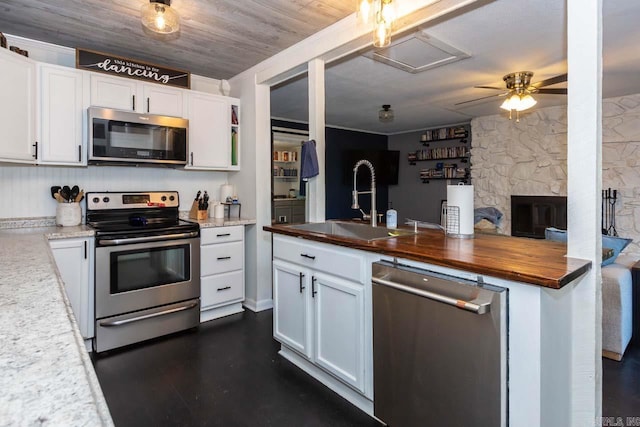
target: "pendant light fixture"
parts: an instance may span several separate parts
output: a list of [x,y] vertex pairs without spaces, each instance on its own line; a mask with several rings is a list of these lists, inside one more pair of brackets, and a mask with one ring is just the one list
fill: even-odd
[[396,4],[397,0],[358,0],[357,13],[357,19],[363,25],[367,26],[372,25],[373,45],[376,47],[385,47],[391,44],[391,37],[392,27],[396,17]]
[[156,33],[163,34],[169,34],[176,33],[180,27],[180,21],[178,13],[174,9],[170,7],[171,0],[150,0],[148,4],[143,5],[141,9],[141,21],[144,27]]
[[394,120],[394,112],[389,104],[384,104],[386,105],[382,105],[382,109],[378,112],[379,121],[384,123],[391,122]]

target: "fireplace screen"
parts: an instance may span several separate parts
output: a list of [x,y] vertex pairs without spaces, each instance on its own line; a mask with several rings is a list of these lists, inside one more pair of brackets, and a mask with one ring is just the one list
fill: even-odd
[[538,238],[543,239],[545,236],[545,228],[552,227],[563,229],[567,229],[567,198],[563,196],[511,196],[511,213],[512,217],[511,228],[511,236]]

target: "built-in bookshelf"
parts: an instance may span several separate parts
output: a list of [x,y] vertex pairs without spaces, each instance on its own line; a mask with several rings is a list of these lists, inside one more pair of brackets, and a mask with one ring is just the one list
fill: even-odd
[[[431,162],[433,166],[422,168],[419,173],[419,178],[424,184],[432,180],[456,180],[467,183],[470,179],[470,156],[469,131],[466,125],[430,129],[421,134],[420,141],[423,146],[430,147],[407,153],[409,165],[414,165],[418,162]],[[438,143],[455,142],[457,145],[443,145]]]

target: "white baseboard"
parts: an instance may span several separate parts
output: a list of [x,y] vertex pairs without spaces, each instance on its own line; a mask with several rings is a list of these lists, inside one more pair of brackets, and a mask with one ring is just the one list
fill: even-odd
[[211,309],[207,310],[202,310],[200,314],[200,323],[223,317],[245,311],[242,306],[242,303],[238,302],[238,303],[233,304]]
[[273,308],[273,299],[268,299],[257,301],[249,299],[245,299],[243,303],[244,307],[254,312],[258,312],[271,309]]

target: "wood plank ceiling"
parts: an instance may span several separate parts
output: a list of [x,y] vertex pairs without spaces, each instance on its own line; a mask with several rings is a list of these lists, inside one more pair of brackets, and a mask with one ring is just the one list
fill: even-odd
[[181,16],[181,29],[177,36],[150,35],[144,31],[140,22],[140,9],[149,0],[3,0],[0,4],[0,32],[48,42],[69,47],[92,49],[172,67],[184,69],[199,75],[226,80],[354,12],[355,2],[342,0],[173,0],[171,5]]

